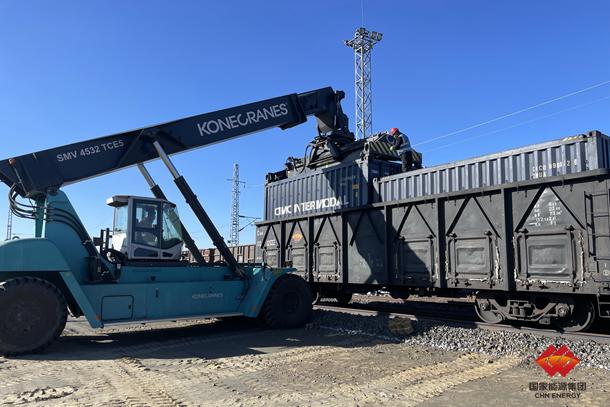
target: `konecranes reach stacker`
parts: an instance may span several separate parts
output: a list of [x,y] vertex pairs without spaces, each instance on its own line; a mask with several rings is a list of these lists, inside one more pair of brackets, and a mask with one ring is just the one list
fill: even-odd
[[[251,266],[239,265],[194,193],[172,163],[169,155],[219,142],[272,127],[288,128],[306,122],[309,115],[317,117],[318,142],[326,143],[332,152],[334,144],[354,140],[340,104],[344,94],[328,87],[305,93],[288,95],[144,128],[11,158],[0,162],[0,179],[10,187],[9,200],[14,215],[35,221],[35,237],[0,242],[0,354],[8,356],[40,351],[52,343],[65,328],[68,310],[74,317],[84,316],[93,328],[101,328],[110,323],[199,317],[244,316],[261,319],[273,329],[302,326],[310,318],[312,301],[307,283],[288,269],[272,269],[263,265]],[[108,173],[137,164],[155,198],[116,195],[106,202],[115,208],[113,237],[91,239],[61,186]],[[176,185],[225,260],[225,265],[207,264],[179,219],[175,206],[170,202],[145,168],[144,162],[161,159],[172,175]],[[196,265],[180,261],[180,249],[184,243],[196,257]],[[18,197],[29,198],[29,205],[18,201]]]

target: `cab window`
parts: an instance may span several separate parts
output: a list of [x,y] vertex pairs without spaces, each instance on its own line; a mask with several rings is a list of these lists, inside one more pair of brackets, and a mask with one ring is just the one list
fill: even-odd
[[154,247],[159,247],[159,228],[158,205],[155,203],[145,203],[141,202],[135,204],[134,211],[134,243]]
[[114,221],[114,234],[122,234],[127,232],[128,222],[128,207],[129,206],[126,205],[115,208]]
[[182,231],[179,216],[176,208],[172,205],[168,204],[163,204],[163,218],[162,241],[162,249],[170,249],[178,244],[182,243]]

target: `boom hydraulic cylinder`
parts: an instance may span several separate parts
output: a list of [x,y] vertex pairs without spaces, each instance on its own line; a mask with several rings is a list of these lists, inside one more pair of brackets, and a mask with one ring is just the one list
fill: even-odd
[[159,156],[170,172],[176,185],[208,234],[212,240],[213,243],[223,257],[229,268],[242,279],[245,273],[239,268],[237,261],[229,249],[224,240],[211,220],[195,194],[183,176],[182,177],[173,164],[161,145],[158,141],[154,141],[153,145]]
[[[184,243],[192,255],[198,265],[203,265],[207,264],[207,263],[198,248],[196,244],[190,235],[182,222],[180,222],[182,237]],[[143,176],[146,180],[149,186],[151,191],[156,198],[161,199],[167,200],[166,196],[158,184],[156,184],[154,180],[142,162],[136,165]]]

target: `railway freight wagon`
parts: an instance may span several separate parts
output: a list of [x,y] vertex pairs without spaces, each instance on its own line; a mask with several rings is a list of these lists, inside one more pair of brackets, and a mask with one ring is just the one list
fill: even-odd
[[[231,252],[239,264],[251,264],[255,263],[255,246],[251,244],[246,245],[228,246],[229,251]],[[225,261],[225,260],[216,248],[208,248],[204,249],[201,249],[200,252],[204,260],[209,263],[217,263],[219,264]],[[196,263],[195,259],[190,251],[186,250],[182,252],[182,259],[192,263]]]
[[405,297],[414,292],[425,295],[476,295],[476,311],[484,321],[495,323],[505,320],[535,322],[573,331],[588,329],[595,317],[610,318],[610,138],[596,131],[585,134],[448,164],[398,174],[391,154],[381,157],[368,154],[369,144],[384,144],[378,140],[359,142],[360,154],[334,154],[335,160],[316,161],[316,157],[294,163],[289,160],[284,171],[267,176],[265,220],[257,225],[256,260],[274,266],[293,266],[319,295],[336,297],[340,302],[349,302],[352,293],[365,292],[383,287],[396,297]]

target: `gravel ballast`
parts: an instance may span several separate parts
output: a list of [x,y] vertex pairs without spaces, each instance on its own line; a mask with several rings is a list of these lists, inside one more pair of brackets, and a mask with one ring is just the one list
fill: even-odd
[[592,341],[571,340],[559,338],[552,338],[532,333],[497,330],[488,330],[475,327],[465,327],[449,322],[444,323],[422,319],[411,322],[414,332],[406,336],[399,331],[393,330],[392,318],[382,315],[376,316],[365,316],[333,311],[316,310],[310,327],[336,330],[341,332],[376,336],[381,338],[404,342],[408,344],[432,347],[444,350],[463,352],[476,352],[494,356],[515,355],[526,357],[538,356],[551,344],[557,345],[566,344],[585,366],[610,370],[610,345],[597,343]]

